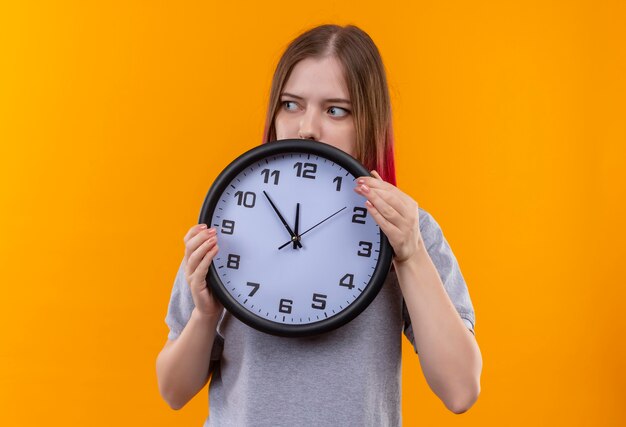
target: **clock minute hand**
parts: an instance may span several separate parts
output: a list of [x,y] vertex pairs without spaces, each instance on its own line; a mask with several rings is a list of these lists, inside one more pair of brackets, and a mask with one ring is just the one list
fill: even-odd
[[[299,235],[298,237],[302,237],[302,236],[310,231],[320,225],[324,222],[336,215],[347,208],[348,207],[344,207],[339,210],[324,219],[308,229]],[[278,248],[281,249],[291,243],[293,241],[289,241]]]
[[287,223],[284,218],[278,210],[277,208],[270,198],[266,191],[263,191],[264,194],[274,210],[292,238],[292,240],[290,240],[290,244],[293,241],[298,247],[302,247],[302,246],[294,232],[292,230]]
[[296,215],[294,229],[294,233],[296,237],[297,240],[293,240],[293,248],[296,249],[298,248],[297,243],[299,243],[300,237],[298,234],[299,232],[299,208],[300,204],[298,203],[297,202],[296,209]]

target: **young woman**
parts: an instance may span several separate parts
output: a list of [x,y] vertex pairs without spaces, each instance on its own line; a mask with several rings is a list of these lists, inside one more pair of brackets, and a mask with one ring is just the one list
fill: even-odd
[[210,292],[205,279],[211,262],[219,251],[217,231],[202,224],[192,226],[184,238],[185,253],[174,283],[166,321],[170,329],[167,342],[156,360],[160,393],[173,409],[181,408],[210,380],[210,413],[204,426],[323,426],[354,425],[365,426],[400,425],[401,336],[403,331],[414,347],[429,386],[452,412],[461,413],[470,408],[479,395],[482,360],[474,335],[475,316],[469,294],[457,262],[437,222],[411,198],[395,186],[390,103],[383,63],[371,38],[359,28],[326,25],[315,28],[294,39],[281,58],[273,78],[267,118],[265,141],[290,138],[309,139],[328,143],[354,156],[372,171],[373,177],[359,177],[354,191],[365,197],[367,210],[388,237],[395,253],[392,270],[379,294],[363,313],[340,329],[308,338],[282,338],[255,331],[228,313]]

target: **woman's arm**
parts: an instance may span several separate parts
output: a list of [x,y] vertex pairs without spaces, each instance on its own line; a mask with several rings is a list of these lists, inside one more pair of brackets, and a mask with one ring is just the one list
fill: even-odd
[[400,286],[411,320],[415,343],[424,375],[433,392],[442,400],[448,409],[455,413],[464,413],[474,404],[480,392],[480,378],[482,367],[482,357],[477,343],[473,335],[464,324],[446,292],[437,270],[420,237],[420,248],[408,259],[401,262],[393,261]]
[[[217,324],[224,307],[210,291],[206,281],[209,266],[214,256],[218,253],[217,234],[215,228],[207,229],[206,224],[197,224],[190,228],[184,238],[185,252],[179,275],[184,271],[184,278],[178,276],[173,293],[176,297],[174,305],[170,301],[170,308],[180,306],[180,295],[185,295],[188,302],[190,293],[194,308],[183,315],[179,309],[174,311],[175,315],[169,320],[175,325],[169,325],[177,331],[182,330],[175,340],[168,340],[158,356],[156,365],[159,388],[161,395],[173,409],[180,409],[207,384],[209,376],[210,357],[216,333]],[[168,317],[173,314],[170,310]]]
[[476,400],[480,391],[480,376],[482,368],[482,356],[473,335],[464,324],[446,292],[438,272],[426,249],[419,228],[419,216],[417,202],[393,185],[383,181],[376,172],[372,171],[373,177],[361,177],[357,179],[356,192],[367,198],[365,205],[369,212],[388,238],[395,252],[394,263],[399,283],[409,314],[423,372],[430,387],[452,412],[461,413],[469,409]]
[[200,391],[207,384],[209,377],[209,367],[211,351],[216,333],[216,327],[220,315],[207,316],[194,308],[189,321],[177,339],[168,341],[157,357],[156,366],[160,394],[172,409],[180,409]]

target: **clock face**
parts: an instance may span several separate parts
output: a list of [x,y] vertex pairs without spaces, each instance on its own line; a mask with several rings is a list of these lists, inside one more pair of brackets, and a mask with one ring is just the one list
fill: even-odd
[[207,195],[200,220],[217,229],[219,250],[210,268],[209,278],[212,288],[227,309],[247,324],[265,332],[286,336],[301,336],[324,332],[344,324],[360,313],[373,299],[381,287],[391,262],[391,250],[386,238],[364,206],[365,199],[353,191],[356,177],[369,174],[367,170],[349,155],[324,143],[300,140],[285,140],[256,147],[238,158],[222,172]]

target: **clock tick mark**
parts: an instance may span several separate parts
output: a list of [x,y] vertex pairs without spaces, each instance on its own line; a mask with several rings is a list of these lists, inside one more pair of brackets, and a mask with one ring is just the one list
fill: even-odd
[[241,295],[242,294],[238,294],[237,298],[238,296],[238,299]]
[[246,303],[248,299],[245,299],[243,303],[246,304]]
[[363,291],[362,289],[357,287],[357,288],[360,292],[364,292]]
[[328,317],[326,312],[324,312],[325,318],[327,318]]
[[218,269],[220,269],[224,267],[223,265],[221,266],[219,266]]
[[236,189],[236,187],[235,187],[231,184],[230,186],[234,189]]

